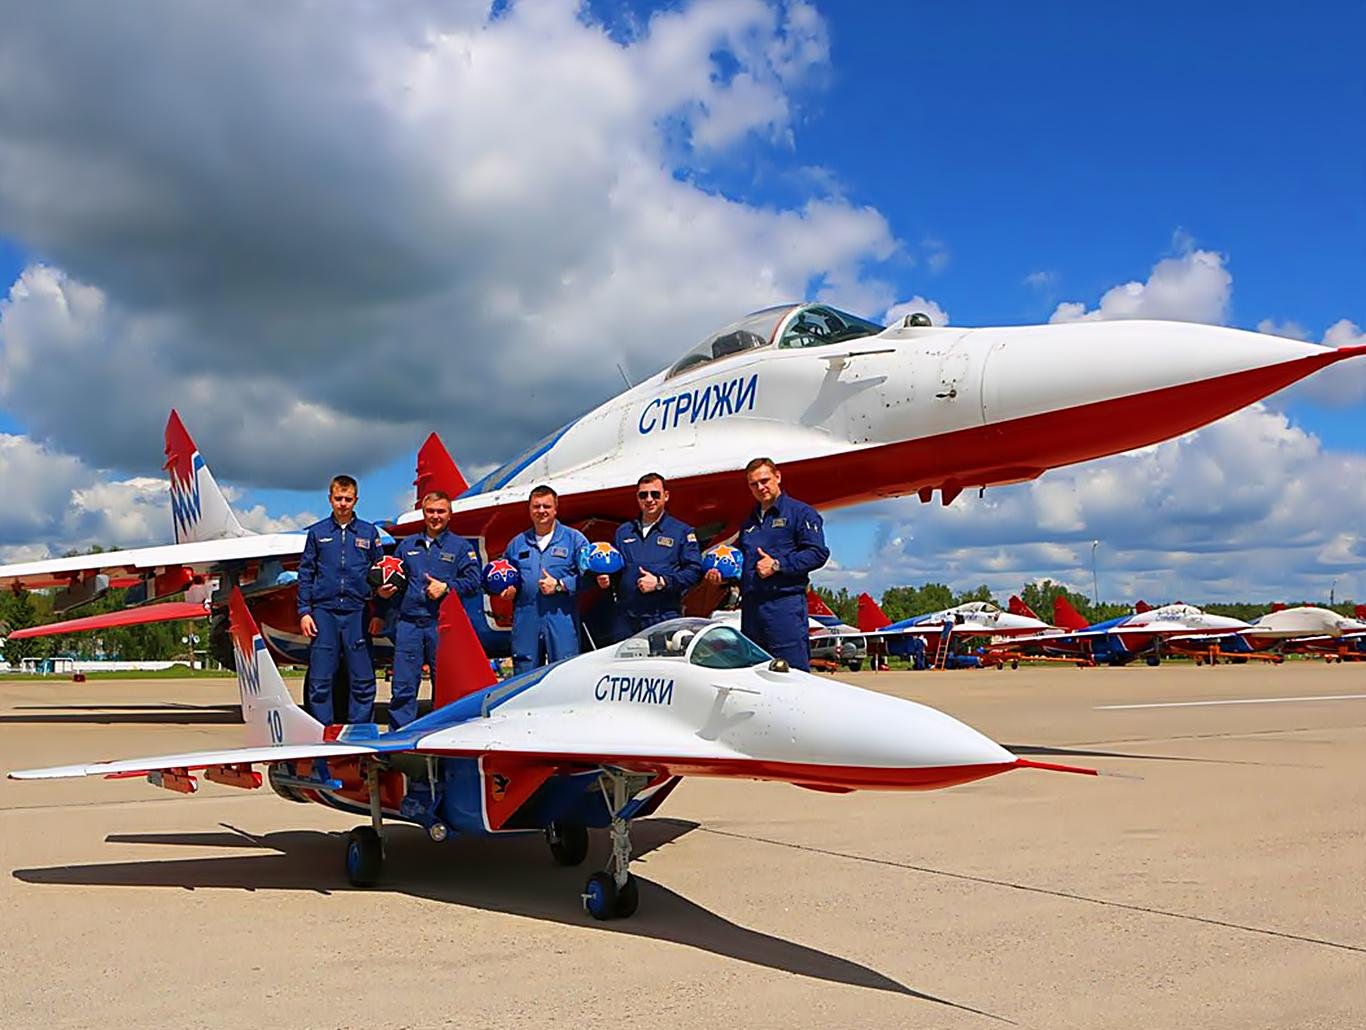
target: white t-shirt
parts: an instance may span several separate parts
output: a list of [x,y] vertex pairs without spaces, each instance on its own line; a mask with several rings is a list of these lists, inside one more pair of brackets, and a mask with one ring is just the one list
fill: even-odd
[[640,524],[640,530],[642,539],[647,539],[650,532],[654,529],[658,527],[659,523],[662,519],[662,514],[661,517],[657,519],[653,522],[648,524]]
[[536,535],[536,543],[539,550],[543,552],[549,544],[553,535],[553,529],[545,535]]

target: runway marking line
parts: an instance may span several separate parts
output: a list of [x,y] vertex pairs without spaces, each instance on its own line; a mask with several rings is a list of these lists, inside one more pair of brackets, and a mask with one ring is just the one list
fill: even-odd
[[1335,695],[1219,700],[1155,703],[1142,703],[1094,706],[1094,710],[1121,710],[1236,705],[1332,701],[1343,700],[1366,699],[1366,694],[1349,694],[1347,695]]

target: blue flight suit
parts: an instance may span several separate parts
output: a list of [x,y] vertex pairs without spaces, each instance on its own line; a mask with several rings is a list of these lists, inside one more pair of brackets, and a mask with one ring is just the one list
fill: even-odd
[[309,527],[298,570],[297,589],[299,615],[312,615],[319,631],[310,646],[306,693],[310,713],[325,726],[333,722],[333,681],[339,662],[344,660],[350,683],[347,722],[360,723],[372,721],[376,681],[366,633],[366,608],[373,592],[366,578],[371,565],[383,556],[380,536],[374,525],[354,517],[344,528],[331,516]]
[[[781,493],[766,515],[757,506],[743,525],[736,542],[745,559],[741,579],[741,631],[774,656],[784,658],[792,668],[810,671],[807,599],[809,573],[824,566],[830,553],[824,539],[822,517],[810,506]],[[779,563],[779,572],[762,579],[757,570],[760,549]]]
[[[515,598],[511,642],[514,673],[520,673],[535,668],[545,661],[551,663],[577,655],[579,651],[579,634],[575,595],[578,585],[578,553],[588,542],[581,532],[557,522],[544,552],[538,548],[534,527],[513,537],[505,549],[504,558],[518,569],[522,581]],[[563,591],[548,595],[541,593],[539,583],[543,569],[563,585]]]
[[[642,532],[641,519],[624,523],[616,530],[614,545],[623,556],[624,565],[616,583],[617,603],[617,638],[623,639],[653,625],[681,615],[683,597],[698,583],[702,575],[700,551],[693,528],[665,512],[647,534]],[[664,579],[664,587],[648,593],[639,591],[638,583],[641,568]]]
[[390,599],[390,606],[397,605],[394,633],[394,653],[389,721],[394,730],[414,721],[423,665],[429,666],[435,685],[438,612],[448,594],[436,601],[427,597],[428,575],[448,586],[450,593],[462,598],[480,594],[481,573],[474,550],[465,538],[444,529],[435,539],[423,534],[400,541],[394,553],[404,561],[407,584],[402,596]]

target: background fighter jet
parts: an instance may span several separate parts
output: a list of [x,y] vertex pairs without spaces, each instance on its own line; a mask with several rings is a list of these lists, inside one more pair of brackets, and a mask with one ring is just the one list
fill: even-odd
[[[531,486],[548,482],[560,492],[559,517],[594,540],[608,539],[616,523],[636,516],[635,481],[647,469],[669,477],[672,513],[695,527],[703,546],[733,536],[753,504],[737,471],[749,459],[764,454],[783,464],[785,489],[822,509],[914,493],[927,502],[936,490],[948,504],[964,489],[1030,480],[1046,470],[1158,442],[1197,428],[1341,360],[1366,353],[1366,344],[1335,349],[1246,331],[1186,323],[1128,321],[970,329],[932,327],[916,315],[887,328],[823,305],[793,304],[757,311],[704,338],[673,365],[549,435],[471,486],[434,435],[419,453],[417,490],[443,489],[454,498],[451,529],[473,541],[482,559],[501,553],[508,539],[526,526],[526,498]],[[171,596],[196,576],[219,575],[218,613],[233,581],[248,586],[272,650],[292,661],[301,661],[304,641],[292,628],[291,597],[279,588],[302,547],[301,534],[244,535],[175,415],[166,435],[177,544],[0,567],[0,585],[59,586],[71,607],[115,582],[139,580],[148,601]],[[420,531],[422,513],[410,510],[389,527],[396,535]],[[230,662],[224,620],[218,618],[215,653]],[[716,599],[700,589],[689,610],[709,611]],[[138,619],[183,617],[183,611],[165,610]]]
[[312,802],[370,818],[350,834],[345,853],[345,870],[353,885],[370,886],[379,879],[384,856],[382,830],[385,819],[417,824],[437,843],[455,834],[544,833],[555,861],[576,866],[587,856],[589,827],[608,827],[612,843],[610,868],[589,877],[581,897],[595,918],[629,917],[637,908],[638,886],[630,873],[630,822],[654,812],[684,776],[774,780],[833,794],[858,790],[927,790],[967,783],[1023,767],[1094,773],[1020,758],[950,716],[918,704],[785,668],[732,627],[697,619],[673,619],[615,645],[495,684],[461,606],[443,604],[438,651],[439,676],[464,696],[400,730],[382,735],[376,726],[323,727],[294,704],[238,589],[230,597],[231,634],[247,734],[246,747],[12,772],[14,779],[73,777],[140,778],[178,793],[194,793],[197,775],[226,786],[257,790],[266,782],[287,801]]

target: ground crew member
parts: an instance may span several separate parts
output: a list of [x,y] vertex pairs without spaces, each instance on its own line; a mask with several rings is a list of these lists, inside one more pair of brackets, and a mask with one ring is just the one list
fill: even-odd
[[[400,542],[395,552],[404,562],[407,584],[398,601],[393,635],[394,653],[389,721],[392,730],[406,725],[416,718],[418,695],[424,663],[430,670],[435,688],[438,613],[442,602],[451,591],[464,598],[480,593],[481,575],[475,552],[467,540],[447,529],[451,514],[450,495],[436,490],[423,497],[424,533]],[[371,622],[372,635],[380,631],[374,623],[384,624],[379,615]]]
[[[309,527],[298,570],[297,593],[301,632],[311,640],[306,692],[309,711],[323,725],[333,724],[334,715],[344,716],[349,723],[364,723],[372,720],[376,680],[365,631],[365,610],[372,593],[367,577],[371,564],[381,557],[381,541],[376,527],[355,517],[354,508],[358,494],[356,479],[344,474],[333,478],[328,489],[332,515]],[[333,681],[340,663],[344,663],[349,679],[348,712],[333,713]]]
[[[637,499],[641,514],[638,519],[622,524],[615,533],[614,545],[623,556],[624,564],[616,585],[617,606],[616,637],[622,639],[658,623],[681,616],[683,598],[701,579],[701,555],[693,528],[666,513],[669,494],[665,480],[658,473],[648,473],[637,481]],[[610,589],[613,585],[611,576],[599,575],[597,579],[599,587]]]
[[[808,574],[824,565],[829,557],[820,516],[812,507],[781,492],[781,473],[770,458],[755,458],[745,467],[746,483],[758,504],[742,527],[737,542],[745,559],[741,579],[741,631],[771,654],[786,660],[790,667],[809,671],[809,639],[806,595],[809,588]],[[721,577],[715,569],[706,573],[709,581],[719,585]]]
[[522,673],[547,662],[556,662],[579,654],[579,632],[575,596],[578,584],[578,553],[588,542],[581,532],[557,522],[558,495],[549,486],[537,486],[529,496],[529,508],[532,527],[510,539],[503,557],[519,570],[521,587],[509,587],[500,594],[504,599],[515,600],[511,641],[514,673]]

